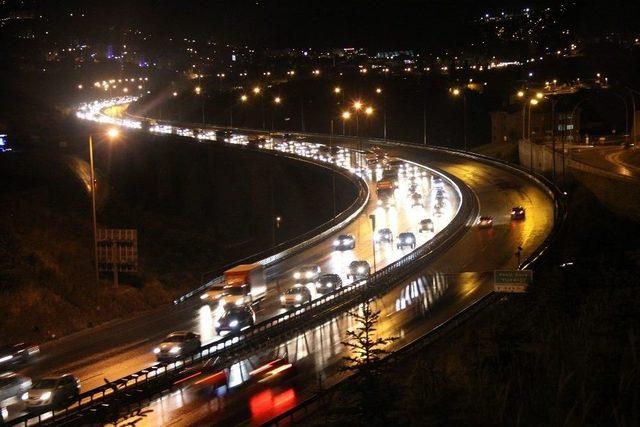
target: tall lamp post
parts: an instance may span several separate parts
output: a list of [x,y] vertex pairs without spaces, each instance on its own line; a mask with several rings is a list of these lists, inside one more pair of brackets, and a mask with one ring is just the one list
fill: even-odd
[[276,112],[275,108],[281,104],[282,100],[282,98],[278,96],[275,96],[273,100],[274,107],[271,110],[271,131],[273,131],[275,130],[274,125],[274,120],[275,112]]
[[383,140],[387,140],[387,126],[386,105],[386,97],[384,93],[383,92],[382,88],[378,87],[375,91],[378,95],[382,97],[383,122]]
[[463,103],[463,131],[464,147],[464,151],[468,151],[467,130],[467,122],[466,93],[465,89],[454,88],[452,91],[453,96],[457,97],[462,95]]
[[[201,102],[202,122],[203,127],[205,124],[205,115],[204,98],[201,98]],[[200,86],[196,86],[194,90],[195,94],[199,96],[202,94],[202,90]]]
[[256,95],[261,97],[262,120],[262,127],[264,131],[266,128],[265,110],[264,105],[264,97],[262,93],[262,89],[258,86],[255,86],[252,91]]
[[351,113],[348,111],[343,111],[341,115],[342,121],[342,135],[345,136],[346,122],[348,120],[351,118]]
[[[90,163],[90,177],[91,181],[90,186],[92,204],[93,239],[94,243],[94,261],[96,282],[96,286],[99,286],[99,271],[98,258],[97,235],[97,223],[96,200],[96,185],[94,165],[93,144],[93,134],[90,134],[88,138]],[[119,130],[116,128],[112,128],[107,131],[106,136],[111,140],[116,139],[119,135]]]
[[531,139],[531,111],[532,107],[537,105],[539,101],[535,98],[534,98],[529,101],[528,120],[528,133],[527,137],[529,145],[530,145],[530,170],[533,171],[533,143]]

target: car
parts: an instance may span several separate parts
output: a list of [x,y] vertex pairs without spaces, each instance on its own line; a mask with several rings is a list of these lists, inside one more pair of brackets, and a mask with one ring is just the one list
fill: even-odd
[[317,265],[304,265],[294,272],[293,276],[297,283],[308,283],[317,281],[321,273],[321,268]]
[[405,247],[409,247],[413,250],[416,246],[416,239],[414,233],[410,232],[404,232],[399,234],[396,245],[398,249],[404,249]]
[[220,334],[223,332],[232,333],[236,333],[252,327],[255,323],[256,317],[255,313],[251,306],[247,305],[241,306],[229,305],[225,307],[225,312],[215,323],[215,328],[217,333]]
[[329,293],[334,290],[342,287],[342,280],[338,274],[323,274],[318,280],[316,284],[316,291],[321,294]]
[[280,302],[282,307],[286,308],[301,305],[310,301],[311,301],[311,293],[307,287],[302,285],[296,285],[286,290],[280,297]]
[[45,409],[66,406],[69,400],[77,398],[80,392],[81,386],[79,379],[75,376],[71,374],[65,374],[60,376],[44,378],[34,381],[32,387],[28,392],[26,403],[29,410]]
[[0,369],[10,366],[27,363],[33,359],[40,351],[38,345],[23,343],[19,343],[12,345],[0,346]]
[[0,409],[4,409],[8,407],[22,402],[26,400],[28,395],[26,394],[32,386],[32,382],[30,378],[19,375],[13,372],[7,372],[0,374]]
[[351,234],[345,234],[338,236],[338,237],[333,243],[334,249],[339,251],[352,250],[355,248],[355,238]]
[[155,347],[153,351],[156,356],[158,361],[171,361],[184,356],[197,352],[201,345],[200,337],[198,334],[188,331],[178,331],[170,334],[161,342],[159,346]]
[[525,210],[522,206],[518,206],[512,208],[510,216],[511,216],[511,219],[516,220],[520,220],[525,219]]
[[375,241],[378,243],[392,243],[393,241],[393,234],[390,228],[382,228],[382,229],[378,230],[375,236]]
[[489,216],[481,216],[478,221],[478,227],[481,228],[491,228],[493,224],[493,218]]
[[420,226],[419,231],[420,233],[425,232],[434,232],[434,224],[432,220],[427,218],[420,221]]
[[410,195],[410,197],[412,201],[412,207],[414,207],[418,206],[423,207],[422,195],[418,193],[414,193]]
[[347,278],[351,278],[355,280],[366,278],[370,275],[370,266],[368,262],[364,260],[355,260],[350,263],[349,268],[349,273],[347,274]]

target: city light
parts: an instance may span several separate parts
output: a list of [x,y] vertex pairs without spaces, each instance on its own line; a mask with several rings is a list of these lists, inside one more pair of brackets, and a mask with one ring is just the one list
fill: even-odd
[[119,136],[120,132],[117,128],[110,128],[106,133],[109,138],[113,140]]
[[456,96],[460,95],[460,89],[456,88],[455,87],[452,91],[453,95]]
[[382,92],[382,88],[378,87],[379,88],[375,88],[377,89],[375,90],[377,94],[381,94]]
[[518,97],[520,98],[524,97],[525,93],[522,91],[518,91],[517,94]]
[[175,97],[179,96],[178,95],[178,93],[174,91],[172,95]]
[[355,101],[353,104],[353,108],[357,111],[361,109],[363,105],[361,101]]
[[537,92],[536,94],[536,98],[538,99],[542,99],[544,96],[545,95],[541,92]]
[[334,91],[335,94],[339,94],[341,92],[341,88],[339,87],[335,87],[333,91]]
[[253,89],[253,93],[256,94],[256,95],[261,93],[261,88],[259,86],[255,86]]
[[196,86],[194,90],[195,92],[195,93],[199,95],[201,92],[201,88],[202,87],[198,86],[197,87]]
[[366,107],[365,112],[366,115],[369,115],[373,114],[374,110],[373,108],[369,106],[370,107]]
[[276,104],[280,104],[281,102],[281,98],[279,97],[275,97],[274,99],[274,103]]
[[530,104],[534,106],[538,104],[539,101],[538,100],[534,98],[535,99],[531,99],[530,102]]
[[343,120],[347,120],[351,117],[351,113],[348,111],[344,111],[342,114],[342,118]]
[[242,102],[246,102],[248,99],[247,95],[243,94],[244,95],[241,95],[240,99]]

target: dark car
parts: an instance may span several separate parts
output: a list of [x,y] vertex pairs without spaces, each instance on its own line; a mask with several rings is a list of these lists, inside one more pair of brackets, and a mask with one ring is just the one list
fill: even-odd
[[339,251],[352,250],[355,248],[355,238],[351,235],[340,235],[333,243],[334,249]]
[[28,396],[26,400],[28,409],[32,410],[53,408],[66,406],[69,400],[76,398],[80,392],[80,382],[78,378],[70,374],[65,374],[58,377],[45,378],[34,381],[33,386],[28,392]]
[[198,334],[188,331],[178,331],[168,335],[153,351],[156,356],[158,361],[171,361],[183,356],[195,353],[201,346],[200,336]]
[[405,247],[409,247],[413,250],[416,246],[416,239],[414,233],[410,232],[404,232],[399,234],[396,246],[397,246],[398,249],[404,249]]
[[39,346],[33,344],[21,343],[11,345],[7,345],[0,347],[0,369],[10,366],[27,363],[33,359],[39,352]]
[[425,232],[434,232],[434,224],[432,220],[430,219],[424,219],[420,221],[420,227],[419,231],[420,233]]
[[321,294],[325,294],[333,291],[334,290],[342,287],[342,280],[339,275],[335,274],[325,274],[321,276],[316,284],[316,291]]
[[424,205],[422,199],[422,195],[418,193],[413,193],[412,195],[411,193],[412,207],[414,207],[418,206],[423,207]]
[[493,222],[493,218],[489,216],[481,216],[479,219],[478,224],[479,228],[492,228]]
[[215,329],[219,335],[223,332],[236,333],[244,330],[253,326],[256,318],[254,310],[250,306],[247,305],[243,306],[229,306],[225,307],[225,312],[215,324]]
[[392,231],[388,228],[384,228],[379,230],[376,234],[375,239],[377,243],[392,243],[393,241],[393,235]]
[[513,207],[511,211],[511,219],[516,220],[520,220],[525,219],[525,209],[521,206],[516,206],[518,207]]
[[367,278],[370,274],[370,266],[368,262],[364,260],[357,260],[351,262],[349,266],[349,273],[347,274],[347,278],[351,278],[355,280],[360,279]]
[[298,306],[308,302],[312,299],[311,293],[307,287],[302,285],[296,285],[286,290],[280,297],[280,302],[283,308]]

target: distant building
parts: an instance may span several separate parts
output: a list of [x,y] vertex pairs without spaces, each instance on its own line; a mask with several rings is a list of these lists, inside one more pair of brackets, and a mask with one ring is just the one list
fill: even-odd
[[514,105],[509,110],[495,111],[491,113],[492,131],[492,143],[515,143],[525,135],[530,134],[531,139],[537,142],[551,141],[553,134],[557,140],[562,138],[566,141],[580,140],[580,109],[555,111],[555,128],[552,132],[551,117],[551,109],[533,109],[530,115],[528,109],[523,117],[522,107],[518,108]]

